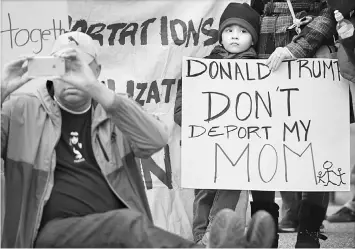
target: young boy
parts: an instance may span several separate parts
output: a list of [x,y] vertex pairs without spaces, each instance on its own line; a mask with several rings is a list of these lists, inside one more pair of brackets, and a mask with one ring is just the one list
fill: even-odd
[[[219,28],[219,43],[212,51],[210,55],[204,58],[215,59],[251,59],[258,58],[253,46],[257,44],[260,25],[260,15],[246,3],[230,3],[224,11],[220,19]],[[195,189],[195,199],[193,205],[193,234],[195,242],[205,245],[209,239],[211,226],[213,220],[218,212],[225,208],[235,210],[240,194],[240,190],[222,190],[200,189]],[[181,96],[182,92],[181,85],[179,85],[175,103],[174,118],[175,122],[181,126]],[[274,237],[276,233],[272,229],[272,222],[268,236]],[[254,195],[257,192],[253,192],[253,198],[261,199]]]
[[[355,8],[355,0],[328,0],[329,6],[334,10],[338,10],[344,18],[351,20],[347,24],[338,29],[338,32],[340,44],[337,54],[340,68],[340,72],[342,76],[352,82],[349,84],[355,84],[355,55],[354,51],[355,47],[355,36],[354,32],[355,16],[353,12]],[[348,201],[342,208],[332,215],[327,217],[328,222],[355,222],[355,192],[352,200]],[[353,134],[355,131],[355,120],[352,99],[353,95],[352,97],[350,93],[350,113],[351,133]],[[352,165],[353,169],[353,174],[355,174],[354,160],[351,160]],[[354,144],[354,141],[351,141],[351,144]],[[354,90],[355,85],[352,86]],[[353,155],[350,157],[353,159]],[[350,151],[353,153],[353,150]]]

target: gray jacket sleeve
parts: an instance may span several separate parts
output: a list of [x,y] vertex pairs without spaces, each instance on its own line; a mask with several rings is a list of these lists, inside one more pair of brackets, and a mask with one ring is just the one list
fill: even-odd
[[118,128],[130,141],[134,152],[137,157],[147,157],[160,150],[168,143],[168,131],[166,125],[156,117],[148,113],[133,100],[122,94],[116,94],[115,97],[114,102],[111,107],[106,110],[111,117],[114,123]]

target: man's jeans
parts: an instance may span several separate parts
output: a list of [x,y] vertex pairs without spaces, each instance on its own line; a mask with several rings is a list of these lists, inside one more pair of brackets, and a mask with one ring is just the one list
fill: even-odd
[[292,192],[280,191],[280,192],[282,199],[282,206],[281,210],[282,221],[285,221],[298,222],[298,213],[300,202],[302,198],[302,193],[300,192]]
[[205,244],[209,237],[210,225],[213,219],[220,210],[226,208],[230,209],[235,210],[238,202],[241,191],[239,190],[223,190],[201,189],[195,189],[195,199],[193,205],[193,233],[194,241],[197,242],[201,240]]
[[146,247],[160,248],[165,247],[172,247],[176,248],[181,247],[194,247],[196,244],[183,238],[168,232],[154,226],[150,220],[140,213],[127,209],[121,209],[104,213],[88,215],[88,216],[59,219],[48,222],[41,230],[36,240],[35,247],[45,248],[56,247],[87,248],[91,247],[102,248],[112,247],[116,248],[121,247],[133,247],[137,248]]

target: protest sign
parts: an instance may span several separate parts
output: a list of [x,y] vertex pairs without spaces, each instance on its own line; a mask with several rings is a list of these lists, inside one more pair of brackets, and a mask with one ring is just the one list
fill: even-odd
[[297,191],[345,191],[350,189],[349,109],[349,85],[340,75],[337,61],[326,59],[301,59],[284,62],[277,72],[271,73],[262,60],[213,60],[185,57],[183,61],[182,136],[182,158],[181,169],[182,187],[202,189],[288,190]]

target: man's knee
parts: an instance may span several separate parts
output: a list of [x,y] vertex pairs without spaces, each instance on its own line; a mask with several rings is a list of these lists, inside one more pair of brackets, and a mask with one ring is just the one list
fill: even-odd
[[109,214],[110,218],[109,217],[110,222],[114,223],[115,225],[119,224],[124,227],[128,230],[135,229],[144,229],[154,224],[149,220],[147,216],[137,211],[129,209],[118,209],[120,210],[111,211],[111,214]]

